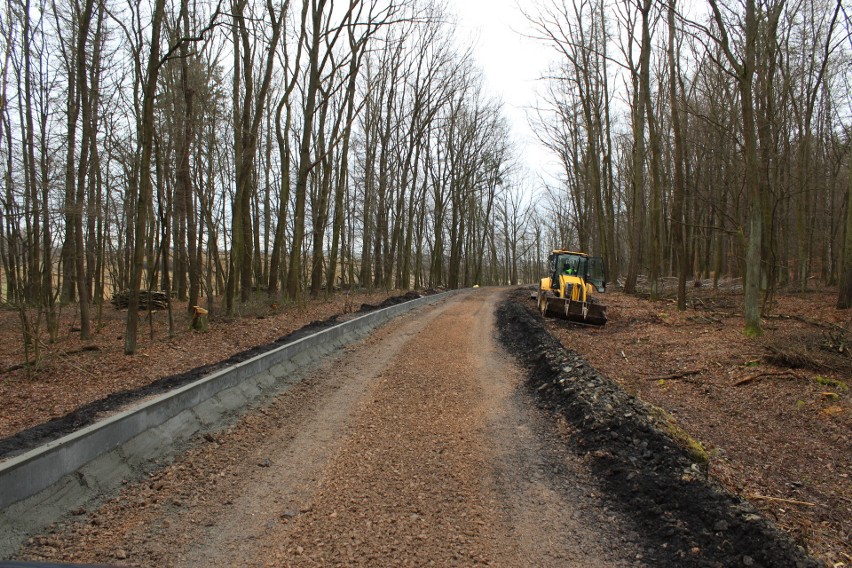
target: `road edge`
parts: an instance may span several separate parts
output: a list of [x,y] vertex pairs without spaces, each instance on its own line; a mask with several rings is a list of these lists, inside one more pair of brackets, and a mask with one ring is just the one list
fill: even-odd
[[141,403],[89,426],[0,463],[0,559],[14,553],[29,535],[55,521],[72,510],[80,508],[137,476],[146,464],[173,456],[183,443],[199,433],[223,426],[233,421],[258,397],[283,392],[301,379],[299,371],[348,344],[358,340],[398,316],[419,307],[434,304],[456,293],[456,291],[426,296],[378,310],[300,338],[241,362],[216,371],[194,382]]
[[611,507],[619,509],[636,525],[637,531],[656,545],[657,558],[645,558],[656,566],[783,566],[809,568],[824,565],[810,556],[748,503],[709,480],[699,463],[664,431],[650,406],[623,391],[619,385],[597,372],[578,354],[564,347],[545,329],[541,316],[531,308],[524,288],[509,292],[496,309],[499,341],[527,368],[527,386],[537,401],[554,415],[564,418],[572,426],[571,449],[588,460]]

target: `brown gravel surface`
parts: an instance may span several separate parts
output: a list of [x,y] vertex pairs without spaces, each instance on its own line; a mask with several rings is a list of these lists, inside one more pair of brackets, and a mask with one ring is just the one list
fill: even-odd
[[817,557],[834,566],[852,566],[852,405],[852,360],[847,347],[851,313],[835,309],[836,289],[779,294],[771,316],[764,321],[765,336],[749,340],[742,335],[741,291],[703,289],[690,289],[689,310],[679,313],[671,298],[655,302],[617,292],[604,295],[610,320],[604,328],[587,328],[548,318],[547,328],[567,347],[579,353],[600,372],[621,384],[625,390],[669,412],[672,421],[701,442],[710,455],[710,475],[750,502]]
[[203,439],[178,461],[150,473],[144,482],[131,484],[96,511],[82,511],[35,539],[21,553],[21,558],[97,562],[144,566],[361,565],[637,566],[642,564],[642,549],[623,517],[602,507],[593,481],[582,460],[568,450],[561,427],[542,415],[519,384],[524,375],[495,343],[493,313],[500,291],[482,289],[450,298],[438,305],[400,318],[309,374],[303,382],[247,414],[233,427]]

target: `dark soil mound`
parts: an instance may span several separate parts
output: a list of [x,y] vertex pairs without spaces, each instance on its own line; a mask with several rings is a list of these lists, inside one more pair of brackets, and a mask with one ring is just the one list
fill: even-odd
[[556,415],[564,417],[572,426],[571,446],[574,451],[586,457],[600,482],[603,496],[609,507],[620,511],[635,523],[638,532],[646,537],[650,547],[645,560],[652,566],[705,567],[753,566],[758,567],[815,567],[821,565],[765,519],[751,505],[708,481],[700,463],[661,429],[662,421],[649,406],[627,394],[616,384],[594,370],[576,353],[566,349],[545,330],[540,316],[533,310],[526,290],[516,290],[497,309],[497,320],[501,342],[529,368],[528,387],[544,407]]
[[367,304],[362,304],[358,312],[367,312],[392,306],[422,297],[422,296],[430,294],[422,294],[414,291],[410,291],[405,294],[398,296],[393,296],[389,297],[377,305]]

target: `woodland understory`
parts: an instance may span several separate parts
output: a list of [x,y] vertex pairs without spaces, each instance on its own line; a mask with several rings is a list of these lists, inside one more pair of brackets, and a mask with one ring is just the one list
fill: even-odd
[[233,319],[261,297],[284,303],[331,296],[343,289],[385,290],[536,282],[551,248],[569,248],[603,256],[609,278],[631,292],[646,277],[653,300],[664,277],[678,278],[678,305],[684,309],[688,281],[743,278],[745,333],[758,336],[778,285],[805,291],[813,281],[839,286],[838,307],[852,304],[852,254],[850,66],[852,20],[841,0],[777,0],[709,1],[705,7],[647,0],[541,0],[518,14],[554,57],[528,119],[559,167],[553,172],[526,172],[501,100],[490,94],[470,43],[461,37],[448,4],[417,0],[220,1],[8,0],[0,8],[0,35],[3,39],[0,134],[3,179],[0,191],[0,302],[18,313],[22,341],[37,361],[39,344],[57,341],[60,308],[78,311],[80,339],[89,340],[105,303],[118,291],[128,300],[124,353],[135,354],[140,326],[139,291],[160,291],[185,305]]

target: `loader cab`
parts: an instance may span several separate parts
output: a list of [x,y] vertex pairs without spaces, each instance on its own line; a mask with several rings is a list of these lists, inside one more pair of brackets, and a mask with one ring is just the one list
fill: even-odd
[[565,251],[554,251],[549,258],[549,265],[552,282],[559,282],[559,275],[566,274],[578,276],[588,283],[593,285],[598,292],[605,292],[606,284],[605,268],[601,257],[591,257],[585,254]]
[[606,280],[605,267],[601,257],[588,257],[588,264],[586,280],[587,282],[592,284],[599,293],[605,292],[606,286]]

